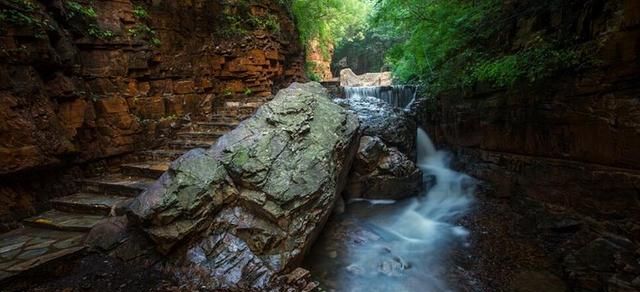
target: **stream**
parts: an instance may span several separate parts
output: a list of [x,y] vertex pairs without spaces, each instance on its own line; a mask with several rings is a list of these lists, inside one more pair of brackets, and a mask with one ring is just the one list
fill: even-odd
[[[326,291],[456,291],[447,274],[448,269],[447,260],[449,252],[455,247],[466,247],[469,233],[465,228],[456,225],[456,221],[468,211],[474,200],[475,181],[470,176],[449,169],[450,156],[446,151],[437,151],[425,130],[417,129],[417,164],[423,173],[424,189],[419,196],[399,201],[381,200],[361,200],[349,203],[345,213],[337,216],[330,221],[307,259],[306,264]],[[411,101],[396,102],[403,107]]]

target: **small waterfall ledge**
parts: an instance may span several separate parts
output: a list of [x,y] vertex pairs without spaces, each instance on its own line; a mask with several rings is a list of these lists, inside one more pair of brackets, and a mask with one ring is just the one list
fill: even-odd
[[415,100],[417,92],[417,87],[406,85],[394,85],[390,86],[364,86],[354,87],[344,86],[344,97],[348,99],[354,96],[368,96],[377,98],[385,101],[395,107],[402,108],[406,108]]

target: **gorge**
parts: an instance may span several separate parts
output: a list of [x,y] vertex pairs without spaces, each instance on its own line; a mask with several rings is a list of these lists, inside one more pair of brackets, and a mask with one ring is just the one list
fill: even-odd
[[640,291],[640,3],[633,0],[548,1],[346,0],[198,0],[194,1],[76,0],[0,0],[0,291]]

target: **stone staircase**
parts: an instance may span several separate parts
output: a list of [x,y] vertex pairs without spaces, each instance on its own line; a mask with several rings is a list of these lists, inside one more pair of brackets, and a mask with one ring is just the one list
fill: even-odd
[[135,154],[131,162],[120,165],[118,171],[97,177],[80,180],[81,192],[72,195],[51,200],[53,209],[24,220],[24,227],[4,234],[0,234],[0,281],[58,258],[84,250],[84,237],[93,226],[109,216],[111,212],[119,206],[124,206],[168,169],[171,162],[187,151],[194,148],[207,148],[214,144],[219,137],[237,126],[239,117],[243,118],[254,113],[256,107],[239,107],[234,111],[219,112],[210,121],[194,122],[176,135],[177,139],[171,141],[161,148]]

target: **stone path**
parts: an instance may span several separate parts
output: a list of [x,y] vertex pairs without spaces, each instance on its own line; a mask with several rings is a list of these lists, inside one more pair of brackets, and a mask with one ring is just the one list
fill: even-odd
[[[81,192],[65,197],[53,199],[51,203],[54,209],[23,220],[24,227],[0,235],[0,281],[5,280],[22,272],[29,270],[56,259],[77,253],[84,249],[84,239],[89,230],[102,220],[108,217],[111,211],[119,205],[123,206],[153,182],[168,169],[170,162],[189,150],[198,147],[208,148],[222,135],[237,126],[237,119],[231,117],[245,117],[239,112],[230,112],[218,113],[211,121],[195,123],[184,131],[177,134],[178,138],[162,148],[143,152],[136,155],[136,162],[121,164],[119,172],[80,181],[82,186]],[[241,111],[254,111],[258,106],[249,108],[241,107]]]

